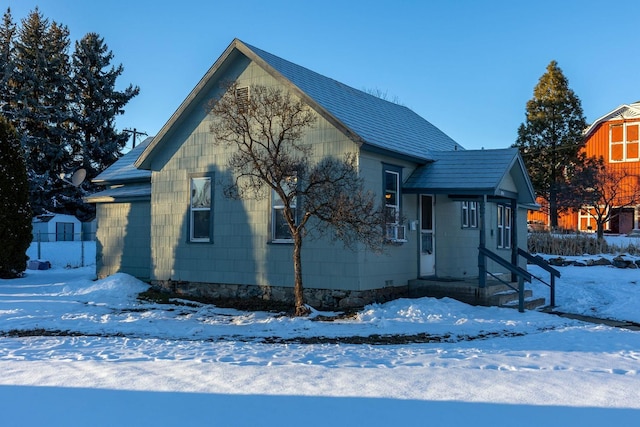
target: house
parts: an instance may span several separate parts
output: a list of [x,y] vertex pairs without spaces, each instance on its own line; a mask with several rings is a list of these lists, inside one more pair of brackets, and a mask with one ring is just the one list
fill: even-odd
[[151,251],[150,228],[151,171],[134,168],[134,163],[142,152],[151,143],[152,137],[146,139],[97,176],[91,181],[107,188],[86,198],[86,202],[96,204],[96,268],[99,276],[104,277],[119,272],[124,272],[145,280],[150,279]]
[[524,259],[518,257],[518,248],[526,249],[526,211],[536,201],[528,175],[517,149],[467,150],[435,126],[406,107],[378,98],[234,39],[155,137],[128,154],[97,178],[111,187],[87,199],[97,204],[98,277],[118,271],[134,272],[162,289],[210,298],[249,297],[278,300],[292,299],[293,282],[292,247],[290,239],[276,228],[280,212],[276,197],[266,197],[262,200],[235,200],[224,197],[220,182],[229,176],[226,160],[231,149],[213,144],[206,104],[224,91],[222,83],[234,81],[250,94],[251,85],[278,86],[303,100],[317,113],[318,121],[304,136],[306,143],[313,145],[313,160],[352,153],[357,155],[359,170],[367,188],[386,200],[386,207],[397,213],[397,221],[387,225],[387,252],[379,255],[366,250],[351,251],[326,239],[305,241],[302,258],[306,302],[317,308],[349,307],[409,295],[409,281],[426,278],[444,283],[475,279],[474,287],[484,287],[488,272],[497,275],[514,271],[486,256],[488,251],[511,266],[527,267]]
[[[623,104],[594,121],[584,132],[585,140],[584,152],[589,157],[601,157],[609,170],[618,171],[623,171],[635,177],[631,187],[637,187],[640,174],[640,102],[629,104]],[[629,207],[623,190],[617,200],[618,206],[615,213],[605,228],[611,232],[616,233],[627,234],[640,227],[640,203]],[[597,226],[592,207],[586,206],[579,211],[560,214],[558,220],[559,226],[564,229],[586,232],[596,231]],[[548,216],[542,212],[530,214],[530,219],[548,224]]]
[[33,237],[34,241],[39,242],[70,241],[80,241],[82,238],[82,222],[73,215],[59,214],[44,214],[35,217],[32,221],[33,231]]

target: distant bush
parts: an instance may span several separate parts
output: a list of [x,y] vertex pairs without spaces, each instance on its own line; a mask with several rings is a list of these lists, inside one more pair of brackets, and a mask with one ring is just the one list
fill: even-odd
[[528,251],[531,253],[540,253],[552,255],[567,256],[579,256],[587,254],[593,255],[602,253],[605,254],[611,254],[626,253],[630,255],[640,255],[640,248],[632,243],[625,247],[613,244],[609,244],[605,239],[600,240],[591,234],[566,234],[564,235],[541,232],[539,233],[529,233],[528,240]]
[[528,237],[528,251],[531,253],[541,253],[553,255],[568,256],[577,256],[587,254],[609,253],[609,244],[604,240],[599,240],[593,237],[579,234],[569,235],[561,235],[541,232],[543,233],[530,233]]

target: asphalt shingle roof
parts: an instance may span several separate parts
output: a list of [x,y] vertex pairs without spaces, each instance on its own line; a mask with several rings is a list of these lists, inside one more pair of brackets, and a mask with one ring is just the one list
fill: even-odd
[[416,190],[429,191],[453,194],[494,194],[500,183],[517,158],[518,152],[516,148],[509,148],[505,149],[479,150],[450,151],[433,152],[434,161],[419,167],[415,170],[403,185],[403,189],[407,191]]
[[134,183],[121,186],[118,186],[101,191],[90,195],[85,198],[86,203],[108,202],[116,200],[146,199],[150,198],[151,194],[151,182],[146,183]]
[[361,138],[365,144],[384,150],[425,160],[431,159],[431,152],[464,148],[435,126],[408,108],[382,99],[351,87],[250,45],[243,43],[250,50],[311,98],[318,104]]
[[100,184],[109,184],[125,182],[150,180],[151,175],[151,171],[147,170],[138,169],[133,165],[140,155],[153,139],[152,137],[148,137],[102,172],[92,180],[93,183]]

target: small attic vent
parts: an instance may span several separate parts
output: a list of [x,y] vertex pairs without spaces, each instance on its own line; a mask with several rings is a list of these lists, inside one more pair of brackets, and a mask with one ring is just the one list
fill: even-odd
[[239,112],[243,113],[247,111],[249,103],[249,85],[244,87],[240,87],[236,88],[235,94]]

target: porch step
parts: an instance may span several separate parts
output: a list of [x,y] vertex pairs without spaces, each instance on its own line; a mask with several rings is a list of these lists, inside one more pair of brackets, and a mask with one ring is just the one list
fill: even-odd
[[[524,306],[525,310],[535,310],[546,305],[546,298],[531,298],[529,299],[525,299]],[[501,305],[501,307],[519,309],[519,304],[517,300],[514,302],[508,303],[504,305]]]
[[[517,283],[511,283],[511,287],[499,281],[488,281],[483,289],[479,287],[477,280],[453,280],[431,279],[415,279],[409,281],[409,297],[416,298],[428,296],[437,298],[448,297],[473,305],[507,307],[512,308],[518,308],[519,302],[518,292],[513,289],[517,287]],[[525,309],[534,309],[545,305],[545,298],[533,298],[532,291],[527,289],[525,291]]]
[[[488,298],[489,305],[494,306],[503,306],[508,305],[515,301],[517,303],[519,299],[519,293],[509,288],[509,290],[504,292],[499,292],[492,295]],[[525,290],[525,300],[531,298],[533,294],[531,290]]]

